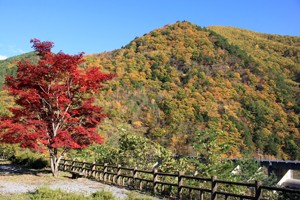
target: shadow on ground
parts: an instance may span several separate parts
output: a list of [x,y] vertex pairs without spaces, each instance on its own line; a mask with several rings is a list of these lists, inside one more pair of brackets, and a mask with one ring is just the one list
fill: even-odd
[[24,174],[36,175],[41,174],[47,174],[51,173],[51,171],[46,169],[31,169],[27,168],[24,166],[19,165],[15,164],[12,164],[7,161],[0,161],[0,175],[12,175],[17,174],[15,175]]

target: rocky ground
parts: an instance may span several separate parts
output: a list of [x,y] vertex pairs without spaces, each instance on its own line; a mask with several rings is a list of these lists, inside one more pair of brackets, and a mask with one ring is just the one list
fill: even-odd
[[0,194],[25,193],[34,191],[38,188],[43,187],[47,187],[53,189],[59,189],[67,192],[74,193],[80,193],[88,195],[95,192],[103,190],[112,192],[114,196],[120,199],[125,199],[130,191],[120,188],[108,185],[102,184],[102,183],[86,179],[87,178],[71,179],[70,174],[62,172],[58,178],[53,177],[49,171],[42,170],[38,170],[26,169],[20,166],[11,164],[10,163],[0,162]]

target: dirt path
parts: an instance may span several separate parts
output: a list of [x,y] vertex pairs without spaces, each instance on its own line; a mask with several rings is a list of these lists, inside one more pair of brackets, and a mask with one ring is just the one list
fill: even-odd
[[7,163],[0,162],[0,195],[5,193],[9,194],[16,193],[23,193],[35,191],[37,188],[44,187],[48,187],[52,189],[60,189],[67,192],[75,193],[79,193],[83,194],[88,195],[95,192],[103,190],[112,192],[114,196],[120,199],[125,199],[130,191],[120,188],[108,185],[102,184],[102,183],[86,179],[87,178],[71,179],[70,174],[62,172],[58,178],[53,177],[49,171],[45,171],[28,169],[23,168],[17,165],[14,165]]

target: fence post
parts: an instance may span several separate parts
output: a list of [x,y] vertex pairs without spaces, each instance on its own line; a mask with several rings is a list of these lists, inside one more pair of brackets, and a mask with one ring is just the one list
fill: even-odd
[[108,163],[105,163],[104,166],[103,180],[105,183],[106,181],[106,177],[107,175],[106,174],[108,170],[107,168],[109,167],[107,167]]
[[137,169],[137,167],[134,167],[133,174],[133,189],[136,183],[136,179],[138,174]]
[[93,177],[95,176],[95,164],[97,163],[93,162],[91,166],[91,169],[90,176]]
[[261,185],[262,184],[261,181],[255,181],[255,198],[256,200],[260,200],[262,198]]
[[83,160],[82,163],[81,169],[81,173],[85,175],[86,170],[85,169],[86,163],[85,165],[85,160]]
[[216,195],[217,189],[217,181],[216,183],[217,177],[216,176],[212,176],[211,180],[212,188],[211,198],[212,200],[216,200],[217,198],[217,193]]
[[178,172],[178,189],[177,187],[178,191],[177,196],[179,199],[182,199],[182,191],[183,181],[183,177],[182,177],[184,174],[184,172],[180,172],[182,171]]
[[67,161],[65,159],[63,162],[63,171],[66,171],[67,166],[66,165]]
[[154,169],[153,172],[153,189],[154,195],[157,191],[157,184],[156,183],[158,179],[157,170],[158,169]]
[[116,183],[117,185],[121,185],[120,179],[121,171],[121,166],[119,163],[117,166],[117,172]]
[[71,169],[72,173],[74,171],[75,163],[75,159],[72,159]]

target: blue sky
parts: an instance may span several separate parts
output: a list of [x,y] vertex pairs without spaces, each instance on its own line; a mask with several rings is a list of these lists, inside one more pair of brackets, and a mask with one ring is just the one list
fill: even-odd
[[172,24],[178,21],[187,20],[202,27],[212,25],[231,26],[248,29],[258,32],[286,35],[300,36],[300,0],[206,0],[110,0],[37,0],[0,0],[0,18],[1,22],[0,41],[0,59],[17,55],[27,52],[32,51],[29,41],[33,38],[37,38],[42,40],[53,41],[55,44],[54,52],[61,51],[70,54],[76,54],[83,51],[87,54],[104,52],[120,48],[128,43],[135,38],[167,24]]

